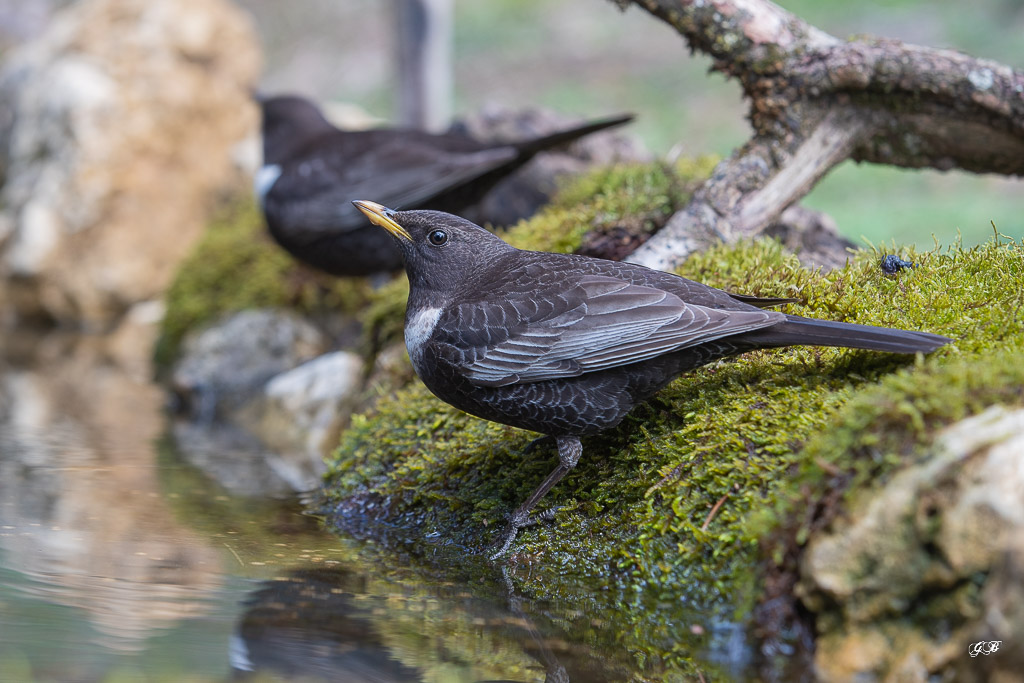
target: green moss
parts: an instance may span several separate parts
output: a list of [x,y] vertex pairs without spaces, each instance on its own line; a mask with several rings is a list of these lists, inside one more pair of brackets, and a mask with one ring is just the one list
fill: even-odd
[[663,224],[673,212],[685,204],[697,183],[707,177],[717,160],[711,156],[694,159],[683,159],[672,165],[660,163],[632,163],[601,168],[570,181],[561,189],[553,202],[538,215],[513,227],[503,237],[517,248],[566,253],[577,251],[587,232],[627,220],[646,224],[649,232]]
[[[903,253],[918,266],[893,278],[880,272],[881,250],[861,251],[845,268],[826,274],[804,270],[773,241],[716,248],[691,258],[680,273],[731,291],[801,298],[787,310],[807,316],[930,331],[951,336],[955,342],[926,358],[915,359],[861,351],[809,348],[757,352],[707,366],[677,380],[610,432],[584,441],[584,456],[577,468],[545,498],[541,506],[560,508],[554,522],[521,532],[511,562],[524,589],[535,595],[573,601],[582,610],[621,620],[620,643],[641,655],[681,666],[703,639],[680,630],[680,625],[747,614],[759,591],[756,567],[764,536],[791,515],[805,515],[829,490],[830,472],[850,471],[857,486],[884,477],[928,441],[936,428],[996,402],[1023,402],[1024,300],[1021,244],[996,240],[975,248]],[[556,464],[551,448],[522,455],[533,434],[469,417],[438,401],[418,383],[378,403],[375,413],[356,417],[337,451],[329,479],[332,502],[349,511],[348,523],[362,511],[345,500],[383,500],[390,534],[410,543],[432,534],[479,552],[503,529],[503,518]],[[668,609],[648,609],[663,600],[672,601]]]
[[211,224],[191,254],[182,264],[165,297],[167,308],[155,354],[157,366],[164,369],[173,361],[186,334],[225,313],[260,307],[287,307],[315,315],[327,312],[355,311],[365,306],[370,294],[368,285],[361,279],[335,279],[303,267],[268,237],[258,208],[250,199],[229,206]]
[[401,275],[374,292],[368,306],[361,315],[364,325],[364,349],[372,356],[388,344],[399,342],[403,339],[404,317],[409,290],[408,279]]

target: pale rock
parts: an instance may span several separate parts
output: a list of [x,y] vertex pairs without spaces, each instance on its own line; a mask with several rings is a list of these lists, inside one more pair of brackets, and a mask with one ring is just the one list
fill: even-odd
[[[1021,578],[1024,574],[1024,409],[996,406],[943,430],[926,459],[895,474],[880,490],[866,493],[852,504],[848,514],[825,531],[812,535],[802,557],[799,593],[821,627],[815,657],[817,673],[823,680],[932,680],[935,676],[960,680],[995,680],[994,671],[1020,681],[1019,643],[1024,642],[1024,609],[1019,608]],[[1004,649],[977,662],[967,655],[969,644],[983,640],[1004,640]],[[984,590],[979,592],[974,584],[983,578]],[[929,627],[922,629],[919,619],[925,619]]]
[[291,463],[311,489],[325,470],[324,458],[337,444],[340,433],[347,421],[362,383],[363,362],[359,356],[351,352],[337,351],[321,356],[274,377],[265,386],[261,397],[239,410],[236,419],[239,424],[258,436],[272,451]]
[[327,339],[319,329],[293,312],[261,309],[235,313],[187,337],[183,345],[182,356],[172,370],[171,389],[202,422],[210,422],[216,415],[224,416],[259,395],[271,378],[323,353],[327,347]]
[[152,351],[159,337],[161,323],[165,313],[166,305],[162,299],[134,303],[121,318],[115,328],[106,335],[106,353],[127,374],[140,381],[151,380],[153,376]]
[[259,117],[249,93],[260,72],[259,47],[250,17],[226,0],[82,0],[55,13],[42,33],[11,52],[0,74],[0,321],[39,316],[93,329],[108,329],[135,303],[159,298],[184,255],[192,248],[220,198],[246,189],[248,182],[232,156],[239,142],[255,134]]

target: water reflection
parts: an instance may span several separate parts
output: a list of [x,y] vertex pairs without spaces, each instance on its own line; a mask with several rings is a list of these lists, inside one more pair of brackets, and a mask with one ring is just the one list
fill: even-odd
[[[328,535],[292,501],[273,500],[271,488],[245,458],[261,458],[261,451],[239,448],[210,454],[187,451],[190,441],[174,437],[164,414],[164,392],[149,382],[144,363],[120,353],[110,339],[53,335],[34,339],[7,335],[0,342],[0,680],[223,680],[228,677],[268,680],[427,681],[610,681],[667,677],[663,664],[625,650],[618,635],[638,624],[616,624],[604,602],[576,598],[561,606],[522,598],[501,568],[462,554],[428,559]],[[678,652],[691,622],[665,618],[657,637]]]
[[4,520],[0,541],[8,567],[34,579],[21,587],[25,592],[51,603],[74,606],[87,612],[96,629],[98,644],[116,650],[138,650],[149,632],[160,629],[205,609],[205,599],[220,588],[219,553],[190,529],[175,520],[161,494],[152,446],[163,428],[160,409],[163,399],[161,392],[108,362],[97,362],[96,348],[51,337],[37,349],[36,366],[8,367],[0,378],[0,519]]
[[[43,336],[6,332],[0,339],[0,634],[0,680],[104,680],[122,669],[201,672],[218,676],[228,671],[226,650],[247,578],[272,576],[274,560],[294,565],[302,549],[278,541],[294,541],[304,546],[328,547],[333,539],[315,530],[313,521],[301,515],[297,505],[234,498],[184,461],[165,442],[164,392],[148,380],[147,363],[123,349],[146,347],[124,342],[124,336],[98,337],[51,334]],[[154,664],[172,644],[193,649],[194,660]]]
[[231,665],[238,672],[260,671],[290,676],[315,677],[327,680],[342,672],[352,681],[413,681],[423,679],[417,669],[405,665],[394,657],[384,638],[372,627],[372,610],[380,609],[379,600],[363,600],[366,583],[346,570],[313,569],[296,571],[290,577],[269,581],[246,600],[247,607],[231,649]]
[[232,647],[231,665],[238,672],[256,672],[306,680],[337,680],[342,671],[346,681],[443,681],[464,682],[491,680],[596,682],[630,679],[630,670],[614,663],[614,658],[580,643],[569,642],[550,617],[528,616],[515,597],[503,594],[511,587],[507,582],[487,583],[470,591],[460,586],[409,581],[392,583],[346,568],[297,569],[284,577],[268,581],[250,595]]

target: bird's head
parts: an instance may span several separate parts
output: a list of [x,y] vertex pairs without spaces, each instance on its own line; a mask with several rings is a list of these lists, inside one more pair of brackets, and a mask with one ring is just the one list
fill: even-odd
[[463,218],[443,212],[425,210],[395,211],[374,202],[358,200],[353,202],[374,224],[382,227],[395,237],[403,256],[407,273],[411,284],[440,291],[452,291],[462,283],[467,282],[475,270],[492,264],[497,257],[515,249],[487,230]]
[[294,153],[318,136],[337,130],[311,101],[297,96],[286,95],[269,97],[258,96],[255,98],[261,109],[261,130],[263,141],[263,164],[278,164],[284,162]]

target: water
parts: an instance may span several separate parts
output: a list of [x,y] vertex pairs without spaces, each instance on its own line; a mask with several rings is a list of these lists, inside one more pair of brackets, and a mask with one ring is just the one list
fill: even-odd
[[[192,439],[175,438],[162,390],[150,381],[148,363],[123,349],[140,347],[136,342],[57,335],[27,337],[6,336],[0,359],[0,681],[221,681],[225,679],[383,681],[617,681],[639,674],[648,679],[700,680],[697,670],[668,672],[656,663],[606,646],[616,626],[601,615],[517,595],[508,568],[473,558],[444,565],[325,533],[294,498],[280,498],[281,487],[259,451],[194,448]],[[713,668],[716,679],[741,676],[749,656],[741,631],[724,628],[708,661],[733,660]]]
[[325,560],[334,540],[316,529],[314,521],[302,515],[294,502],[232,496],[181,457],[165,438],[164,394],[145,379],[144,364],[120,363],[105,341],[54,337],[6,339],[6,360],[0,367],[0,680],[46,680],[221,679],[230,671],[229,644],[242,614],[242,602],[254,586],[290,567]]

